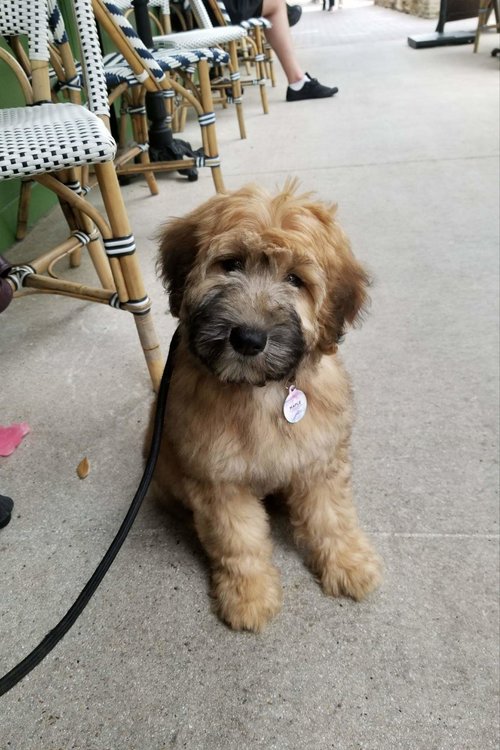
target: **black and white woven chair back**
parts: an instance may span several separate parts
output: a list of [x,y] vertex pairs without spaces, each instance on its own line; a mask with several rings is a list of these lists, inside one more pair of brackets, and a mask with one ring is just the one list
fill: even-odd
[[[29,41],[29,57],[32,62],[41,61],[49,63],[49,42],[54,38],[58,43],[68,42],[60,12],[56,0],[3,0],[0,4],[0,35],[7,37],[25,35]],[[73,0],[75,14],[81,46],[84,81],[87,94],[89,109],[97,115],[109,116],[109,108],[107,102],[107,93],[102,63],[102,59],[98,36],[90,0]]]
[[[87,95],[89,108],[95,114],[108,117],[109,113],[108,97],[101,50],[96,23],[90,0],[72,0],[80,43],[84,83]],[[49,8],[55,4],[54,0],[49,0]]]
[[[189,0],[189,5],[198,24],[201,29],[208,29],[213,28],[213,24],[202,0]],[[231,23],[229,20],[229,24]]]
[[68,103],[51,104],[49,78],[49,42],[52,36],[49,31],[49,15],[55,9],[55,0],[30,0],[19,3],[12,0],[2,0],[0,7],[0,32],[7,36],[27,35],[28,39],[34,101],[40,105],[36,107],[9,108],[0,110],[0,180],[37,175],[68,168],[109,161],[115,157],[116,145],[105,124],[99,117],[107,118],[109,112],[97,31],[89,0],[74,0],[82,46],[82,60],[89,107]]
[[29,56],[30,60],[48,61],[48,33],[47,0],[26,0],[19,2],[15,0],[3,0],[0,4],[0,35],[6,37],[26,35],[29,40]]
[[56,45],[60,45],[69,43],[68,35],[67,35],[63,17],[56,1],[54,0],[48,0],[49,13],[48,18],[49,30]]
[[[229,60],[228,54],[222,50],[215,48],[209,48],[177,49],[173,48],[164,50],[158,49],[149,50],[142,41],[126,16],[122,13],[116,1],[101,0],[103,4],[112,18],[114,23],[121,31],[140,58],[146,68],[159,83],[165,81],[165,72],[180,68],[193,74],[196,64],[202,60],[208,60],[214,64],[227,64]],[[115,66],[121,70],[121,74],[125,74],[126,61],[120,53],[113,53],[105,57],[105,69],[109,80],[114,71]],[[136,82],[142,82],[145,76],[136,76]],[[130,85],[135,81],[127,78]]]
[[[146,46],[142,41],[135,30],[122,11],[121,7],[115,2],[108,2],[108,0],[103,0],[103,4],[116,25],[121,31],[140,58],[146,68],[159,83],[165,79],[165,75],[162,69]],[[144,78],[148,76],[144,75]]]
[[18,2],[14,0],[3,0],[0,4],[0,36],[9,37],[28,36],[28,52],[31,68],[31,81],[35,103],[50,100],[50,87],[48,82],[47,71],[49,55],[49,46],[48,17],[47,0],[38,0]]

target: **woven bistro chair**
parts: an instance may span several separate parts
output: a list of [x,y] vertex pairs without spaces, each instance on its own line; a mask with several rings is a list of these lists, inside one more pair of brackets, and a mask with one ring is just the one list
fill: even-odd
[[[162,371],[162,357],[151,315],[151,302],[145,290],[135,250],[135,245],[113,163],[116,145],[108,129],[108,102],[95,23],[89,0],[72,0],[81,47],[88,106],[51,102],[49,69],[48,0],[31,0],[24,2],[2,0],[0,7],[0,33],[8,38],[28,35],[31,83],[19,64],[6,53],[1,56],[16,74],[28,104],[33,106],[0,109],[0,181],[28,176],[57,194],[64,211],[72,214],[70,222],[75,227],[68,239],[24,264],[13,266],[7,262],[1,263],[4,286],[11,298],[34,292],[52,293],[100,303],[133,313],[140,340],[154,388],[158,387]],[[95,287],[59,278],[54,269],[57,261],[87,246],[102,287]],[[79,183],[79,170],[87,165],[93,165],[104,205],[103,214],[86,200]]]
[[[170,0],[149,0],[148,7],[148,14],[153,28],[160,34],[167,34],[172,32],[171,15],[173,11],[183,30],[187,30],[190,26],[184,15],[179,8],[180,2],[173,2],[171,5]],[[122,10],[127,18],[133,11],[132,0],[115,0],[115,4]],[[153,7],[157,9],[158,15],[153,11]]]
[[[82,78],[82,64],[75,61],[66,30],[63,17],[56,0],[50,0],[48,21],[51,38],[50,53],[51,68],[49,72],[52,94],[52,100],[57,102],[61,94],[74,103],[81,104]],[[114,161],[116,167],[138,158],[140,163],[150,163],[147,140],[147,126],[144,127],[140,114],[145,107],[134,107],[134,101],[128,101],[128,111],[131,117],[134,142],[130,144],[124,134],[120,136],[119,149]],[[127,75],[105,74],[108,91],[108,100],[110,105],[121,96],[126,96],[130,86],[134,85],[136,91],[138,83],[130,68]],[[30,194],[33,181],[26,177],[21,183],[16,234],[17,241],[23,239],[27,231]],[[16,57],[29,76],[29,64],[22,46],[16,43],[12,45]],[[146,170],[143,174],[152,195],[158,194],[159,190],[153,171]],[[84,166],[80,182],[83,189],[88,192],[92,183],[88,168]],[[78,253],[72,253],[71,265],[78,265]]]
[[[264,30],[272,27],[271,21],[263,17],[254,17],[235,24],[247,31],[247,36],[240,38],[238,45],[238,58],[245,66],[247,75],[251,75],[250,64],[256,68],[256,77],[242,79],[242,86],[259,85],[265,94],[266,79],[270,79],[273,87],[276,85],[273,62],[272,49],[263,35]],[[216,28],[232,26],[232,21],[222,0],[205,0],[212,14],[208,22],[212,24],[212,17],[216,22]],[[201,15],[200,20],[204,28],[207,23],[206,18]],[[198,0],[204,6],[203,0]],[[193,0],[185,0],[191,3]]]
[[[126,98],[125,110],[130,116],[134,141],[130,143],[123,128],[120,134],[119,149],[114,161],[117,167],[138,158],[141,163],[150,163],[147,139],[147,125],[143,121],[145,117],[144,106],[136,103],[138,84],[137,80],[129,68],[125,75],[118,71],[107,74],[105,66],[105,74],[108,91],[108,100],[110,105],[121,97]],[[63,18],[57,3],[51,0],[48,19],[51,36],[50,55],[50,78],[53,101],[58,101],[58,95],[62,92],[70,102],[81,104],[82,74],[82,65],[74,60]],[[29,178],[24,178],[21,183],[15,239],[20,240],[25,237],[28,224],[31,188],[34,182]],[[26,73],[30,76],[29,61],[23,48],[18,38],[12,46],[16,57]],[[159,191],[153,170],[146,170],[143,174],[152,195],[157,195]],[[80,182],[84,190],[88,191],[92,183],[88,173],[88,168],[83,168]],[[79,265],[79,252],[71,254],[71,266]]]
[[[180,77],[182,85],[196,95],[203,99],[201,89],[205,84],[204,77],[197,75],[199,84],[195,84],[193,77],[201,60],[206,61],[210,67],[217,66],[227,66],[232,74],[231,59],[227,52],[217,47],[209,47],[184,49],[168,48],[153,48],[148,50],[131,25],[128,19],[115,2],[103,0],[102,5],[115,24],[119,28],[130,44],[132,44],[144,59],[149,59],[152,66],[156,65],[166,72],[171,72]],[[241,139],[246,137],[242,102],[240,95],[234,98]],[[104,57],[106,73],[115,64],[109,55]],[[186,108],[189,104],[188,100],[184,98],[184,104],[181,110],[185,117]],[[178,120],[178,129],[182,131],[184,116]],[[131,4],[120,0],[121,6]]]
[[[148,14],[151,26],[154,28],[157,33],[164,33],[165,28],[163,24],[163,20],[161,16],[157,15],[152,9],[154,7],[161,9],[161,0],[148,0]],[[132,0],[114,0],[114,4],[120,9],[127,18],[133,13],[133,9]],[[170,13],[170,6],[169,11]]]
[[[221,58],[226,54],[221,47],[210,47],[213,54],[217,49],[217,57],[213,56],[209,61],[212,69],[226,66],[229,70],[229,78],[225,77],[222,71],[222,76],[210,75],[212,90],[218,93],[218,98],[214,99],[214,103],[221,103],[225,109],[229,103],[235,104],[241,138],[245,138],[246,134],[243,115],[243,104],[239,82],[240,76],[238,70],[233,68],[229,56],[227,60]],[[171,4],[169,0],[149,0],[148,7],[148,14],[152,28],[157,30],[160,25],[160,35],[171,33],[170,14],[172,7],[175,11],[177,20],[181,21],[182,31],[193,30],[193,14],[188,0]],[[196,53],[197,49],[192,43],[192,35],[188,39],[190,43],[181,49],[172,47],[164,48],[151,47],[150,51],[161,65],[164,54],[177,54],[183,60],[187,51]],[[122,12],[128,20],[133,13],[133,7],[132,0],[112,0],[114,6]],[[183,65],[181,69],[189,75],[184,77],[184,84],[193,89],[193,71]],[[181,117],[178,122],[180,131],[184,127],[186,116],[186,105],[181,110]],[[157,8],[160,12],[161,21],[151,8]],[[162,24],[166,26],[164,33]],[[237,36],[242,36],[240,30]]]
[[161,34],[167,34],[172,33],[172,28],[171,17],[172,11],[183,31],[190,30],[193,26],[193,20],[189,10],[189,5],[188,0],[174,0],[171,4],[169,0],[150,0],[150,6],[159,8],[159,16],[161,21],[162,29]]
[[[147,179],[151,194],[158,194],[158,189],[154,176],[154,172],[182,170],[195,164],[184,160],[172,160],[151,162],[149,157],[148,130],[145,102],[146,90],[143,85],[144,67],[137,76],[121,52],[113,52],[104,56],[103,62],[110,103],[121,97],[119,146],[120,150],[114,162],[119,175],[138,174],[138,164],[131,164],[131,160],[137,156],[145,168],[141,171]],[[202,60],[220,64],[228,63],[230,57],[224,51],[216,49],[195,50],[177,55],[170,55],[166,50],[148,51],[129,22],[122,16],[120,20],[121,42],[127,50],[131,45],[155,80],[161,85],[168,84],[168,74],[183,71],[190,76],[197,68]],[[61,51],[64,60],[64,50],[69,48],[61,16],[54,2],[54,11],[50,19],[54,38]],[[163,92],[166,99],[167,123],[172,121],[171,110],[176,91],[170,84]],[[212,118],[205,113],[199,119],[202,134]],[[130,144],[126,127],[128,117],[130,117],[134,142]],[[218,172],[212,172],[216,189],[221,189],[221,182],[218,178]],[[110,4],[114,15],[117,19],[120,12],[114,4]],[[204,160],[203,152],[198,151],[198,165]],[[186,94],[186,89],[181,87],[176,93]],[[204,108],[199,104],[200,112]]]
[[241,94],[241,85],[258,83],[260,92],[263,111],[267,114],[269,110],[266,87],[266,79],[263,75],[256,81],[242,81],[239,70],[238,51],[237,43],[247,38],[247,30],[237,25],[218,26],[214,27],[202,0],[190,0],[190,5],[200,28],[184,32],[177,32],[170,34],[158,36],[153,36],[153,42],[156,47],[191,49],[201,46],[208,46],[219,45],[227,48],[231,57],[232,71],[230,75],[234,101],[239,101]]
[[[192,74],[196,65],[203,59],[211,66],[219,67],[223,65],[228,67],[232,90],[230,99],[235,105],[241,139],[246,138],[246,134],[241,93],[240,76],[238,68],[236,49],[226,52],[217,46],[217,43],[207,36],[204,44],[193,44],[193,31],[182,32],[169,35],[168,39],[182,39],[187,37],[191,40],[189,44],[167,45],[157,44],[156,39],[166,39],[166,36],[153,37],[154,49],[147,50],[128,20],[122,9],[126,5],[131,3],[120,0],[120,8],[115,1],[105,0],[96,0],[96,6],[101,7],[98,16],[99,22],[103,25],[104,18],[103,14],[107,14],[115,25],[132,45],[141,51],[141,56],[152,56],[159,67],[164,67],[172,59],[177,61],[176,65],[177,73],[184,72],[183,82],[192,92],[196,93],[197,89],[193,81]],[[204,78],[198,75],[200,91],[205,84]],[[242,30],[238,30],[238,36],[247,34]],[[211,88],[215,88],[212,81]]]
[[[16,9],[17,16],[12,11],[12,3],[10,8],[6,2],[0,8],[0,34],[5,36],[20,65],[17,69],[13,61],[8,55],[4,54],[3,58],[18,75],[19,82],[22,86],[27,104],[32,106],[34,92],[29,82],[32,76],[31,61],[22,44],[20,36],[10,36],[11,30],[30,28],[35,28],[30,13],[21,6]],[[96,234],[91,231],[89,237],[88,249],[100,280],[103,286],[112,286],[112,277],[107,267],[100,262],[100,254],[102,250],[102,244]],[[22,239],[26,231],[27,211],[30,189],[34,180],[23,174],[21,178],[17,239]],[[80,228],[87,228],[92,227],[90,219],[80,212],[78,217],[79,221],[75,223],[75,215],[76,209],[72,210],[64,200],[59,196],[60,204],[72,230],[76,230],[76,223],[83,224]],[[81,179],[76,179],[80,174],[82,170],[75,170],[71,173],[76,178],[71,181],[66,180],[66,184],[77,192],[82,193],[86,192]],[[79,262],[81,246],[69,253],[71,266],[78,266]],[[78,94],[70,90],[70,100],[74,103],[81,104],[80,83],[78,84]],[[45,27],[36,28],[37,39],[44,35],[44,45],[49,37]],[[46,12],[42,18],[46,18],[48,10],[46,1],[42,5]],[[62,179],[62,171],[58,176]]]
[[193,17],[190,9],[189,0],[173,0],[171,3],[170,0],[149,0],[149,6],[158,8],[160,21],[162,26],[161,34],[168,34],[172,33],[172,27],[171,16],[174,15],[183,32],[193,28]]
[[[50,56],[57,78],[54,86],[55,90],[64,92],[68,91],[70,101],[78,101],[82,82],[82,65],[74,60],[73,52],[70,45],[63,18],[56,0],[50,0],[49,27],[52,34],[54,44],[51,49],[55,52]],[[147,129],[144,125],[140,107],[136,107],[133,95],[128,106],[132,126],[133,142],[128,144],[124,133],[119,141],[119,151],[115,159],[115,167],[122,166],[135,159],[146,165],[150,165],[150,160],[147,139]],[[137,87],[138,82],[130,69],[127,71],[128,75],[108,74],[106,70],[106,61],[103,57],[103,65],[108,94],[108,101],[111,106],[121,96],[126,97],[131,86]],[[159,191],[154,172],[149,168],[142,172],[152,195],[157,195]],[[55,54],[59,59],[56,65]]]
[[[261,78],[270,78],[273,87],[276,87],[276,82],[272,49],[266,40],[264,34],[264,30],[272,28],[272,24],[266,17],[253,17],[239,23],[240,26],[246,30],[249,37],[253,40],[256,51],[253,55],[248,48],[248,45],[242,44],[243,62],[249,61],[254,64],[257,69],[258,78],[256,82],[260,82]],[[232,22],[223,0],[207,0],[214,16],[220,25],[231,25]]]
[[[238,87],[258,84],[260,93],[263,111],[266,115],[269,110],[266,86],[267,82],[264,65],[265,58],[253,39],[248,36],[247,30],[242,24],[238,25],[227,24],[218,14],[213,13],[221,25],[214,26],[205,6],[202,0],[189,0],[189,4],[198,24],[199,28],[188,32],[178,32],[173,34],[153,37],[154,45],[170,47],[175,45],[185,48],[189,48],[198,44],[219,44],[227,47],[231,55],[231,60],[235,73],[230,77],[238,82]],[[254,50],[253,56],[256,61],[258,68],[257,78],[241,79],[239,68],[238,45],[244,45],[245,50],[249,44]]]
[[[165,171],[178,170],[180,163],[183,168],[210,166],[214,184],[217,192],[224,192],[224,187],[220,167],[209,72],[209,61],[219,60],[223,63],[229,62],[228,54],[217,49],[201,48],[193,50],[148,50],[120,9],[113,3],[102,0],[92,0],[97,21],[106,32],[121,56],[120,61],[115,58],[115,67],[122,71],[130,69],[138,82],[144,87],[145,91],[162,91],[167,102],[177,95],[187,101],[196,111],[201,130],[203,154],[177,162],[173,161],[153,162],[149,167],[155,171]],[[169,70],[186,69],[197,70],[198,78],[198,87],[193,87],[189,90],[178,82],[173,76],[169,77],[164,73],[163,67]],[[141,165],[127,165],[118,169],[119,174],[135,174],[141,172]],[[114,71],[109,64],[105,67],[108,74]]]

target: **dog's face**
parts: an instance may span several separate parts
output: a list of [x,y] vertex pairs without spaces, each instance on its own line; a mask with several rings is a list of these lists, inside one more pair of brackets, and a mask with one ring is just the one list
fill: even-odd
[[249,186],[228,195],[217,195],[183,218],[172,221],[162,233],[160,265],[169,294],[172,313],[180,319],[188,334],[191,352],[222,381],[258,385],[292,377],[303,357],[334,352],[345,325],[354,323],[366,302],[367,275],[352,255],[346,238],[334,219],[334,209],[313,201],[308,195],[296,196],[293,185],[289,185],[274,197],[260,188]]

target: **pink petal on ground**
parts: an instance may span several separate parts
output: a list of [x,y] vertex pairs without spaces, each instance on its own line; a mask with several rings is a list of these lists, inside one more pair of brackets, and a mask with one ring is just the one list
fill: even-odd
[[30,432],[30,426],[26,423],[18,423],[5,427],[0,425],[0,456],[8,456],[13,453],[20,443],[25,435]]

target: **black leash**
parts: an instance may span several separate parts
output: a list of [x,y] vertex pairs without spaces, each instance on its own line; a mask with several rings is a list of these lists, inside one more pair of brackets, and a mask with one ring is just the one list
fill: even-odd
[[126,515],[116,535],[104,556],[91,577],[67,613],[60,621],[45,637],[31,653],[0,679],[0,696],[4,695],[42,661],[71,628],[86,606],[105,576],[127,536],[134,522],[152,478],[160,448],[167,396],[173,368],[173,362],[180,335],[178,328],[172,339],[158,394],[153,433],[149,454],[139,486]]

